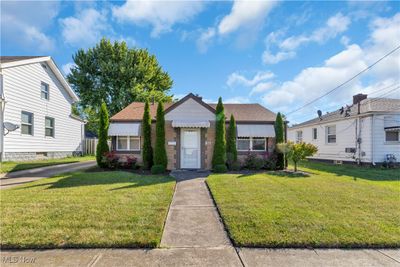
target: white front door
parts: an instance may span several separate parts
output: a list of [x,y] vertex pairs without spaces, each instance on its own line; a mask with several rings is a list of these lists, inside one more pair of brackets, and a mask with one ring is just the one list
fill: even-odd
[[181,128],[181,168],[196,169],[200,168],[200,129],[185,129]]

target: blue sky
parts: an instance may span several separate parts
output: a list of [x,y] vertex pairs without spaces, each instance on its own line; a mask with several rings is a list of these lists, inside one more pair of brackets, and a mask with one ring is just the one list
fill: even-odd
[[[1,55],[50,55],[66,73],[73,63],[72,56],[78,49],[91,47],[104,36],[113,40],[125,40],[129,45],[147,49],[156,56],[165,70],[169,72],[174,82],[171,92],[179,97],[191,92],[200,94],[208,101],[214,101],[221,95],[225,102],[246,103],[257,102],[276,112],[281,111],[286,113],[323,94],[363,69],[400,44],[400,2],[381,1],[377,2],[347,1],[314,2],[228,1],[223,2],[169,1],[160,2],[152,1],[115,2],[109,1],[96,2],[92,1],[75,2],[69,1],[1,1]],[[351,103],[351,96],[359,92],[368,93],[372,96],[400,97],[399,91],[400,53],[398,51],[368,72],[334,93],[289,116],[290,122],[299,122],[315,116],[317,110],[330,111]]]

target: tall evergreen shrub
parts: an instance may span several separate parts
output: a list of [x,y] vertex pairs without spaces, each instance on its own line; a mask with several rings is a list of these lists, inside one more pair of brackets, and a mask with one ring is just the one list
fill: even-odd
[[145,103],[144,112],[142,122],[142,126],[143,148],[142,154],[143,168],[147,170],[148,170],[152,167],[153,163],[153,152],[151,144],[151,120],[149,104],[148,99]]
[[99,137],[98,143],[96,149],[96,159],[98,166],[103,168],[107,166],[106,165],[103,161],[104,154],[109,151],[108,142],[107,144],[108,137],[109,117],[107,108],[106,103],[102,102],[99,113],[99,120],[98,139]]
[[226,150],[225,119],[224,108],[221,97],[219,97],[218,103],[216,109],[216,133],[213,156],[212,161],[213,168],[218,165],[225,165],[226,163]]
[[162,165],[165,169],[167,166],[167,155],[165,145],[165,125],[164,110],[162,102],[159,102],[158,105],[157,109],[156,122],[156,141],[154,155],[154,165]]
[[[283,143],[284,141],[284,125],[281,113],[279,112],[278,112],[275,123],[275,128],[276,144]],[[278,151],[277,152],[277,163],[276,165],[277,169],[283,169],[285,168],[285,164],[284,155],[282,152]]]
[[231,164],[237,161],[237,155],[236,136],[236,123],[233,114],[231,114],[229,126],[227,136],[227,142],[226,146],[227,156],[228,165],[233,165]]

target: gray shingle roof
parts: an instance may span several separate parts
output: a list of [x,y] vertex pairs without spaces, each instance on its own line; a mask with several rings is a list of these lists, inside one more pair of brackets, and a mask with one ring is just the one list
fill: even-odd
[[34,58],[38,58],[43,57],[45,56],[0,56],[0,63],[5,63],[17,61],[30,59]]
[[[400,112],[400,99],[378,98],[368,98],[360,101],[360,114],[372,112],[386,112],[395,111]],[[299,127],[308,125],[320,122],[325,122],[334,121],[346,117],[347,112],[347,117],[354,116],[358,114],[358,106],[359,105],[355,104],[347,107],[345,105],[343,112],[341,112],[341,109],[322,115],[321,119],[317,117],[313,119],[294,125],[292,127]],[[346,113],[347,108],[348,110]]]

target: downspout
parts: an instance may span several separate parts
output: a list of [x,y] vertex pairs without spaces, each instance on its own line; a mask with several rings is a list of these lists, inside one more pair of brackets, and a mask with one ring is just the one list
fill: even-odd
[[371,157],[372,165],[374,166],[376,165],[374,159],[374,114],[372,114],[371,123]]

